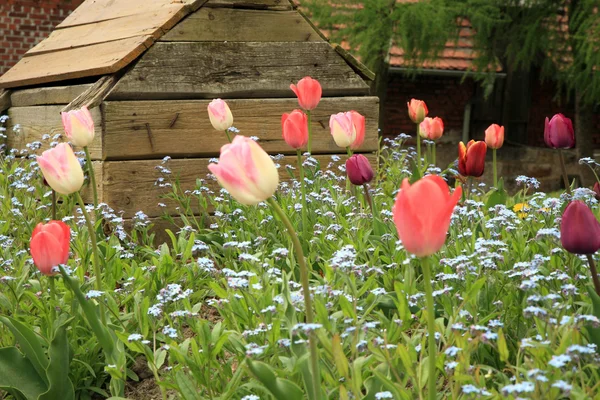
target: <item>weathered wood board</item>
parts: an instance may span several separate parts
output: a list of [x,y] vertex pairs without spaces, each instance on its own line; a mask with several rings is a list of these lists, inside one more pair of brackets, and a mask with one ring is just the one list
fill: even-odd
[[[194,190],[197,179],[206,179],[208,172],[209,159],[204,158],[200,159],[189,159],[171,160],[164,164],[157,160],[123,161],[103,161],[103,201],[118,211],[124,211],[124,218],[131,218],[137,211],[141,210],[150,217],[162,216],[167,211],[172,215],[177,215],[176,205],[173,201],[159,197],[170,192],[170,188],[161,188],[156,183],[159,177],[164,176],[155,168],[159,165],[168,168],[171,172],[172,179],[178,176],[181,190]],[[285,166],[297,164],[295,156],[287,156],[277,162],[281,165],[279,171],[281,181],[289,180],[289,174]],[[331,159],[330,155],[322,155],[314,157],[320,161],[322,168],[326,168]],[[215,180],[207,179],[205,184],[213,190],[218,190],[219,186]],[[198,204],[193,204],[192,209],[195,214],[199,214]],[[335,165],[341,165],[346,161],[343,156]],[[375,155],[369,154],[373,166],[375,166]],[[167,207],[160,207],[158,203],[162,203]]]
[[11,107],[11,91],[6,90],[4,89],[0,89],[0,113],[4,112],[6,110]]
[[[62,135],[62,141],[67,141],[64,131],[60,114],[62,107],[61,105],[53,105],[49,106],[12,107],[8,111],[9,120],[7,122],[7,144],[9,148],[22,149],[27,149],[26,145],[35,141],[40,141],[43,146],[35,153],[39,155],[43,151],[49,148],[50,140],[42,141],[42,136],[47,133],[51,136],[58,134]],[[99,108],[90,109],[95,125],[95,137],[89,149],[92,159],[100,159],[102,155],[102,145],[101,114]],[[81,149],[75,148],[76,152]]]
[[[218,154],[222,145],[228,143],[225,134],[214,130],[207,115],[208,100],[174,100],[172,101],[151,101],[105,102],[102,107],[105,129],[105,134],[103,142],[104,159],[113,160],[162,158],[167,155],[176,158],[187,157],[214,156]],[[295,150],[289,147],[282,138],[281,115],[298,107],[297,99],[236,99],[227,101],[234,116],[234,126],[240,130],[240,134],[248,136],[257,136],[262,147],[270,153],[295,154]],[[377,97],[342,97],[338,98],[323,98],[312,116],[313,140],[313,154],[345,152],[336,146],[330,134],[329,125],[329,115],[343,111],[355,110],[366,117],[366,138],[361,151],[375,151],[378,146],[378,119],[379,101]]]
[[318,77],[323,89],[324,96],[365,95],[369,93],[369,87],[350,67],[328,43],[324,42],[157,42],[141,57],[134,67],[122,77],[109,96],[108,100],[211,98],[218,97],[227,98],[244,97],[248,98],[267,97],[294,97],[288,86],[307,75]]
[[292,5],[289,0],[210,0],[204,5],[207,7],[217,7],[240,8],[258,9],[279,10],[279,11],[292,9]]
[[16,90],[12,92],[11,98],[13,107],[19,107],[41,105],[51,105],[68,104],[78,96],[90,88],[93,84],[80,84],[82,85],[59,86],[43,87],[30,89]]
[[[323,41],[323,39],[297,11],[277,11],[202,7],[182,21],[158,40],[163,41],[221,41],[246,42]],[[231,24],[236,23],[233,29]]]

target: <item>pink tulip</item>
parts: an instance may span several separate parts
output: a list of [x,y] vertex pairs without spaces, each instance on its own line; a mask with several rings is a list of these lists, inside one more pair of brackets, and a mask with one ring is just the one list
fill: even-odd
[[575,146],[575,135],[571,119],[567,118],[562,114],[555,114],[550,121],[547,117],[545,121],[544,139],[547,146],[557,149],[568,149]]
[[89,146],[93,141],[95,133],[94,124],[91,113],[85,105],[82,109],[73,110],[66,112],[61,112],[61,116],[66,135],[69,140],[73,145],[81,147]]
[[80,190],[84,182],[84,174],[81,166],[71,147],[66,143],[61,143],[54,148],[44,151],[37,159],[38,164],[47,183],[58,193],[66,195],[74,193]]
[[347,175],[351,183],[355,185],[361,186],[371,181],[374,176],[374,172],[368,160],[364,155],[360,154],[355,154],[347,159],[346,164],[346,169]]
[[485,134],[485,142],[487,146],[492,149],[498,149],[503,146],[504,138],[504,127],[496,124],[492,124],[486,129]]
[[397,229],[399,237],[407,251],[419,257],[429,256],[440,250],[445,241],[453,211],[462,194],[461,186],[457,188],[450,195],[449,187],[441,177],[433,175],[428,175],[410,186],[409,181],[406,177],[397,196],[393,210],[393,216]]
[[255,205],[270,198],[277,189],[279,178],[278,172],[272,159],[256,142],[249,138],[237,135],[231,143],[222,146],[218,164],[209,164],[208,168],[216,177],[220,185],[228,191],[238,202],[248,205]]
[[357,133],[356,126],[354,125],[351,112],[342,112],[330,116],[330,131],[336,144],[340,147],[346,148],[352,145],[357,139]]
[[215,130],[221,131],[225,131],[229,129],[233,124],[233,116],[226,102],[220,99],[213,99],[207,107],[210,121]]
[[440,138],[443,134],[444,129],[444,125],[442,119],[438,117],[433,118],[427,117],[420,123],[419,135],[424,138],[430,140],[436,140]]
[[565,250],[571,253],[578,254],[592,254],[600,249],[600,224],[593,213],[583,201],[577,200],[570,202],[564,212],[561,219],[561,242]]
[[365,135],[365,117],[359,113],[353,110],[350,111],[352,122],[356,131],[356,137],[354,141],[350,145],[351,150],[358,150],[362,145],[364,141]]
[[300,110],[294,110],[291,114],[284,113],[282,116],[282,124],[283,138],[288,145],[295,149],[299,149],[305,147],[308,141],[308,123],[307,116]]
[[48,276],[56,274],[52,269],[67,262],[69,254],[70,236],[70,229],[64,222],[53,220],[46,224],[39,223],[33,231],[30,243],[30,249],[32,257],[36,266],[41,273]]
[[409,115],[410,119],[415,123],[420,124],[428,114],[428,110],[426,105],[424,101],[415,99],[411,99],[410,103],[407,103]]
[[291,84],[290,88],[297,96],[300,107],[305,110],[314,110],[317,106],[320,101],[322,94],[322,89],[320,83],[316,80],[309,77],[305,77],[300,80],[297,85]]

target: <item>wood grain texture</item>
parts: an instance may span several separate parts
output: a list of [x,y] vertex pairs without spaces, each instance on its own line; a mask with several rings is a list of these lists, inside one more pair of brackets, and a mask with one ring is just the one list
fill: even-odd
[[12,105],[15,107],[20,107],[40,105],[49,105],[68,104],[78,96],[90,88],[93,84],[83,84],[79,85],[45,87],[31,89],[15,90],[12,94]]
[[368,95],[369,87],[347,64],[344,60],[328,43],[322,42],[158,42],[144,54],[133,68],[124,75],[107,99],[148,99],[221,98],[294,97],[293,92],[289,89],[289,85],[308,75],[319,80],[323,88],[323,96]]
[[69,111],[87,106],[90,110],[91,109],[100,105],[105,97],[114,87],[117,81],[123,75],[120,73],[114,73],[116,74],[107,75],[102,77],[95,83],[65,106],[61,111]]
[[[164,164],[157,160],[125,161],[103,161],[103,200],[117,211],[124,211],[124,218],[130,218],[140,209],[150,217],[155,217],[163,215],[167,212],[171,215],[178,215],[175,202],[167,199],[161,199],[161,196],[170,192],[170,188],[162,188],[156,184],[157,178],[162,176],[156,168],[158,164],[170,169],[172,179],[179,178],[181,190],[194,190],[197,179],[206,179],[208,172],[209,159],[203,158],[201,159],[191,159],[171,160]],[[279,171],[281,181],[289,180],[289,174],[285,166],[289,165],[296,166],[296,156],[287,156],[277,162],[281,165]],[[331,155],[320,155],[315,157],[319,160],[324,170],[331,161]],[[218,182],[208,178],[205,185],[213,190],[219,190]],[[375,165],[375,157],[372,153],[367,155],[373,166]],[[340,160],[335,163],[334,168],[346,162],[343,155]],[[192,205],[192,210],[196,215],[200,212],[196,205]],[[166,207],[160,207],[157,203],[164,203]]]
[[114,73],[127,65],[141,54],[154,40],[150,37],[135,37],[82,47],[41,54],[23,58],[0,78],[0,86],[5,88],[39,84],[63,80]]
[[3,89],[0,89],[0,114],[11,107],[11,91]]
[[[324,41],[321,37],[306,21],[297,11],[278,11],[203,7],[183,20],[162,37],[159,41],[220,41],[245,42]],[[234,30],[231,25],[235,24]]]
[[[225,134],[214,130],[207,115],[208,100],[174,100],[170,101],[149,101],[105,102],[102,107],[105,126],[104,149],[107,160],[172,157],[206,157],[217,156],[222,145],[228,143]],[[295,154],[295,150],[289,147],[282,138],[281,115],[298,107],[297,99],[235,99],[227,101],[234,116],[234,126],[240,130],[240,134],[259,137],[259,142],[264,149],[273,154],[280,153]],[[378,144],[378,119],[379,101],[377,97],[339,97],[337,98],[323,98],[317,108],[313,112],[312,124],[313,130],[313,154],[332,153],[342,151],[335,144],[329,132],[329,115],[342,111],[355,110],[366,117],[366,135],[361,151],[376,151]],[[148,127],[152,137],[148,136]]]
[[278,10],[279,11],[290,10],[292,9],[292,5],[289,0],[209,0],[205,6],[208,7],[217,7],[238,8]]
[[[52,105],[48,106],[13,107],[8,110],[9,119],[7,122],[7,146],[18,150],[27,149],[26,144],[38,141],[42,143],[42,147],[34,153],[39,154],[48,148],[52,139],[46,140],[42,140],[43,135],[48,134],[52,137],[57,134],[61,134],[61,138],[57,141],[67,141],[65,136],[60,113],[62,105]],[[92,159],[102,159],[102,147],[101,114],[99,108],[90,109],[95,125],[95,138],[89,148]],[[75,148],[76,151],[81,149]]]

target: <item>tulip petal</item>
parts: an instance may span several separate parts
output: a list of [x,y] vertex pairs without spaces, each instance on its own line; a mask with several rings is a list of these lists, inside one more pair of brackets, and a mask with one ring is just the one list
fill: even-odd
[[30,244],[31,255],[37,268],[45,275],[53,275],[52,268],[64,262],[62,259],[62,255],[61,246],[58,239],[54,237],[51,233],[42,231],[32,238]]

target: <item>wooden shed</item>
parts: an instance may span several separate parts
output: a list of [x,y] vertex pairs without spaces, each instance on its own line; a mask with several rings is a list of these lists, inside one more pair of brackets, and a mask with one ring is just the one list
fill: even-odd
[[[28,142],[40,141],[44,134],[63,134],[60,111],[88,105],[96,121],[96,139],[90,149],[95,168],[100,201],[107,203],[116,210],[124,210],[124,218],[130,218],[140,209],[153,219],[167,213],[178,214],[173,205],[160,197],[167,189],[155,184],[160,174],[156,167],[166,155],[172,157],[167,166],[179,179],[183,190],[195,188],[196,179],[206,177],[209,159],[217,156],[227,137],[212,128],[206,110],[209,100],[219,97],[227,100],[234,115],[234,125],[245,135],[258,137],[261,145],[272,154],[287,154],[281,164],[295,164],[294,152],[281,138],[281,114],[299,107],[289,84],[309,75],[321,81],[324,98],[313,114],[313,154],[324,157],[339,151],[329,133],[328,122],[330,114],[354,109],[367,117],[367,132],[362,152],[376,151],[378,139],[378,98],[369,95],[370,72],[340,48],[328,42],[289,0],[86,0],[43,41],[29,51],[22,60],[0,78],[0,112],[9,109],[8,147],[23,149]],[[40,153],[50,141],[44,141]]]

